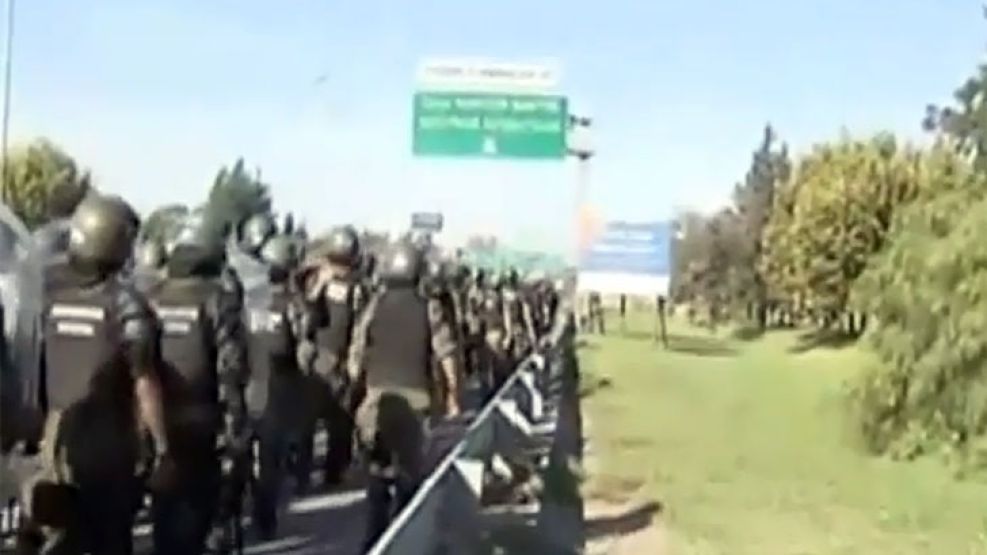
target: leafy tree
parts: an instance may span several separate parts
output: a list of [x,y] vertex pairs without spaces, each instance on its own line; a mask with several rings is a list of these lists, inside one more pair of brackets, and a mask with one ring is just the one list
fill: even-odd
[[768,295],[767,280],[759,263],[763,254],[763,235],[771,214],[774,201],[776,184],[788,180],[790,173],[790,164],[786,145],[776,146],[776,135],[771,126],[766,125],[761,145],[753,154],[751,166],[743,182],[735,187],[734,202],[738,217],[739,236],[736,247],[735,282],[737,289],[731,292],[733,297],[746,301],[750,311],[761,329],[765,328],[767,317]]
[[240,158],[230,168],[225,167],[220,170],[215,179],[206,204],[208,215],[207,221],[214,225],[217,233],[225,233],[235,228],[252,215],[271,212],[271,200],[269,194],[269,186],[260,179],[259,171],[254,175],[250,175],[245,168],[244,160]]
[[926,130],[939,132],[953,139],[956,149],[972,159],[975,167],[982,172],[987,171],[987,107],[983,102],[987,88],[987,64],[981,64],[977,69],[976,74],[967,79],[954,93],[956,105],[942,107],[934,105],[927,106],[923,125]]
[[854,302],[873,315],[877,323],[867,337],[880,362],[864,372],[853,388],[862,435],[873,450],[907,458],[943,448],[961,456],[960,461],[981,467],[987,462],[987,299],[987,244],[983,237],[983,223],[987,217],[987,182],[974,168],[938,149],[930,155],[923,167],[927,198],[914,203],[896,217],[891,245],[876,258],[854,287]]
[[158,208],[145,219],[141,233],[143,240],[153,240],[165,243],[176,236],[183,222],[190,212],[187,206],[179,204],[174,204]]
[[[812,310],[827,325],[837,323],[844,314],[852,284],[867,266],[868,260],[884,246],[895,211],[918,196],[923,184],[923,154],[914,148],[899,146],[892,136],[883,134],[864,141],[845,138],[837,142],[820,144],[799,160],[792,178],[779,192],[765,232],[764,255],[760,264],[770,287],[784,292]],[[851,333],[858,331],[859,326],[850,321],[846,325]]]
[[6,179],[3,185],[4,200],[29,228],[35,228],[52,219],[68,216],[91,188],[89,174],[79,170],[74,160],[62,150],[46,139],[38,139],[12,150],[9,155]]

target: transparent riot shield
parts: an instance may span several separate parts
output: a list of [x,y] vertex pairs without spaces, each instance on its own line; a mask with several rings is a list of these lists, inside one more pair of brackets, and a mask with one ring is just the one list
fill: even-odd
[[272,311],[272,290],[268,265],[241,250],[232,240],[227,246],[227,262],[237,274],[242,284],[244,292],[244,324],[249,333],[248,346],[248,360],[250,375],[247,385],[246,400],[249,415],[254,419],[260,418],[267,408],[269,379],[271,373],[268,349],[268,334],[273,328]]
[[[9,435],[12,430],[23,429],[30,422],[40,417],[39,391],[41,351],[41,316],[43,308],[43,262],[30,234],[18,217],[0,202],[0,303],[3,315],[3,355],[0,359],[0,400],[4,405],[0,418],[10,420],[0,423],[0,429]],[[12,461],[9,453],[0,453],[0,500],[8,499],[17,487],[16,477],[19,473],[11,470]],[[8,449],[13,441],[7,436],[1,443]]]

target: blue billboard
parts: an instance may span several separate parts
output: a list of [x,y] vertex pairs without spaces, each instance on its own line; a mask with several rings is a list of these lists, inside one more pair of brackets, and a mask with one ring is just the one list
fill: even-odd
[[583,253],[579,270],[586,272],[629,274],[648,276],[669,276],[671,272],[671,244],[673,229],[671,222],[636,223],[618,222],[610,222],[595,239],[587,250]]

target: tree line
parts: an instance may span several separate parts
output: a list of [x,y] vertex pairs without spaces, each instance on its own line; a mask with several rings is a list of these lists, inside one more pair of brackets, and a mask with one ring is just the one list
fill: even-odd
[[876,356],[849,388],[855,422],[868,449],[906,459],[929,453],[946,453],[963,471],[987,468],[987,110],[982,101],[987,93],[987,64],[959,87],[952,106],[930,106],[915,118],[930,136],[925,145],[911,143],[886,132],[860,138],[847,132],[793,155],[769,124],[753,153],[749,170],[735,186],[731,204],[713,215],[680,214],[673,252],[672,298],[687,305],[691,316],[710,326],[731,322],[753,333],[781,327],[808,326],[861,341]]

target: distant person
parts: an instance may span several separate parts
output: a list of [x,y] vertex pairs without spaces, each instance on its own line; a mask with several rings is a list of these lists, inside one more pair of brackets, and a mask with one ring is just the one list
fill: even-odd
[[656,335],[656,340],[660,340],[663,346],[667,349],[668,347],[668,342],[666,322],[667,298],[662,295],[658,295],[656,299],[657,321],[658,329]]
[[621,320],[621,331],[626,333],[626,318],[627,298],[626,294],[621,294],[619,298],[619,312]]
[[597,329],[600,335],[605,335],[605,325],[602,302],[601,296],[599,292],[594,291],[589,293],[588,306],[589,319],[588,326],[590,333],[594,333]]

